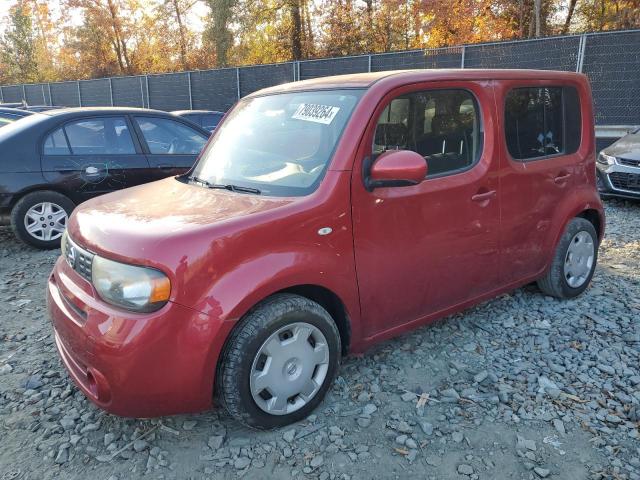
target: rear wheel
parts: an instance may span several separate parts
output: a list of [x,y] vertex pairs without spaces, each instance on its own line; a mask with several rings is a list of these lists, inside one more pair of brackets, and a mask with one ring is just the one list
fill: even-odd
[[303,419],[322,401],[336,374],[340,360],[340,336],[334,321],[324,308],[309,299],[291,294],[278,294],[264,301],[248,313],[230,337],[224,350],[216,381],[216,386],[220,401],[233,417],[248,426],[260,429],[280,427]]
[[559,241],[551,267],[545,276],[538,280],[538,286],[545,293],[560,298],[572,298],[583,292],[588,286],[594,273],[597,261],[598,245],[598,238],[594,226],[586,219],[578,217],[571,220],[567,226],[563,235]]
[[13,208],[11,214],[11,222],[15,235],[24,242],[37,248],[50,249],[59,247],[62,235],[66,228],[69,217],[75,206],[71,200],[62,194],[51,191],[37,191],[28,194],[19,200]]

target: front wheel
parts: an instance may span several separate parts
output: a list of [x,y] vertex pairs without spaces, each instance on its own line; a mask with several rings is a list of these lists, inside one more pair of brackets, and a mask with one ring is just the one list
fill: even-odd
[[35,247],[43,249],[50,249],[59,247],[62,236],[66,228],[68,220],[75,206],[69,198],[57,192],[51,191],[38,191],[27,194],[16,203],[11,212],[11,222],[15,235],[24,242]]
[[593,224],[584,218],[576,217],[569,222],[559,242],[549,271],[537,282],[540,289],[546,294],[560,298],[573,298],[583,292],[588,286],[594,273],[597,261],[598,247],[598,237]]
[[216,386],[221,403],[235,419],[248,426],[259,429],[276,428],[296,422],[308,416],[322,400],[334,380],[340,361],[340,336],[334,321],[325,309],[307,298],[290,294],[278,294],[269,298],[250,311],[231,335],[224,350],[217,376]]

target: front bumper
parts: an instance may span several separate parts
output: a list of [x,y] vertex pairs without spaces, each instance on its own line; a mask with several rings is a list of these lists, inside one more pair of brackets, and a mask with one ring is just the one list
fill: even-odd
[[603,165],[597,162],[598,189],[601,196],[611,196],[635,199],[640,199],[640,168],[617,164],[609,165]]
[[49,279],[47,290],[47,307],[53,325],[56,345],[63,362],[73,380],[88,398],[101,408],[113,414],[130,417],[148,417],[201,411],[212,406],[213,384],[217,359],[229,330],[228,323],[181,305],[170,302],[157,312],[142,314],[128,312],[114,308],[97,298],[91,284],[76,273],[63,259],[59,258]]

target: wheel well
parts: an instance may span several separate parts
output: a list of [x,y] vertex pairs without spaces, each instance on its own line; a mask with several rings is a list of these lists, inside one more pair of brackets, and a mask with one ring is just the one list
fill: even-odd
[[584,210],[584,211],[577,215],[577,217],[583,218],[589,221],[594,227],[597,233],[599,238],[602,239],[601,222],[600,216],[597,210],[593,209]]
[[351,327],[349,318],[343,303],[337,295],[330,290],[320,286],[314,285],[299,285],[282,290],[275,293],[290,293],[305,297],[319,304],[329,313],[336,323],[341,338],[342,348],[342,354],[345,355],[348,353],[351,337]]
[[29,194],[36,192],[51,191],[62,195],[66,197],[77,206],[76,201],[65,191],[61,189],[54,185],[48,185],[39,185],[31,186],[15,195],[13,197],[9,206],[9,210],[10,212],[20,199]]

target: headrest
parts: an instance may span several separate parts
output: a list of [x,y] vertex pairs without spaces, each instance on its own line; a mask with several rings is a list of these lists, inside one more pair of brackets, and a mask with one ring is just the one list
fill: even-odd
[[448,135],[459,132],[461,128],[459,116],[452,114],[437,114],[432,118],[431,128],[432,134],[439,136],[443,136]]
[[407,129],[404,124],[388,123],[386,124],[378,124],[375,135],[375,145],[383,145],[404,146],[407,142]]

